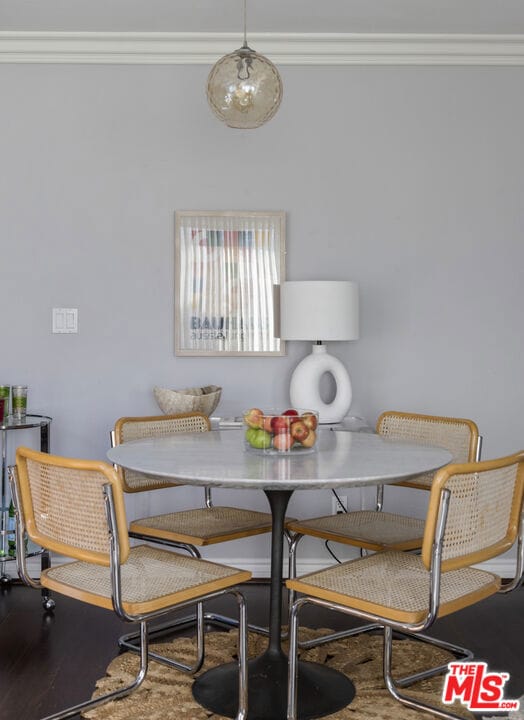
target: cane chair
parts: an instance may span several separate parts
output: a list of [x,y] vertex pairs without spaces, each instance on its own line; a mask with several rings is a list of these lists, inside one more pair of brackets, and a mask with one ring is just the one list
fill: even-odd
[[[132,520],[129,527],[129,536],[135,538],[184,550],[197,558],[201,557],[198,547],[249,537],[271,531],[271,514],[251,510],[213,505],[210,488],[205,488],[205,507],[178,511]],[[111,434],[111,447],[133,440],[165,436],[181,432],[206,432],[210,430],[210,422],[206,415],[196,412],[173,415],[138,417],[122,417],[117,421]],[[125,492],[134,493],[178,486],[179,483],[117,467]],[[236,627],[236,620],[216,613],[206,613],[205,618],[207,622]],[[130,634],[121,638],[120,645],[135,651],[137,634]],[[173,629],[173,624],[154,629],[157,636]],[[251,630],[266,633],[266,629],[250,625]],[[184,618],[177,621],[177,625],[186,624],[190,619]]]
[[192,666],[172,660],[170,665],[188,673],[194,673],[202,666],[204,655],[203,601],[228,593],[235,597],[239,607],[239,705],[236,720],[245,720],[247,713],[247,645],[245,600],[236,587],[250,578],[252,573],[146,545],[130,547],[121,480],[111,465],[103,462],[63,458],[19,447],[16,454],[16,468],[12,469],[10,478],[16,510],[18,539],[22,539],[25,533],[42,547],[70,558],[70,562],[43,571],[37,581],[28,575],[24,554],[17,556],[19,575],[25,583],[36,588],[46,587],[56,592],[115,612],[122,620],[140,624],[140,661],[138,673],[131,684],[48,716],[45,720],[58,720],[130,694],[142,684],[148,669],[148,622],[178,608],[196,604],[198,619],[196,659]]
[[[308,535],[361,548],[361,554],[385,550],[412,551],[421,549],[424,530],[424,519],[383,511],[384,486],[378,485],[375,510],[365,511],[351,511],[346,513],[290,522],[286,526],[289,551],[289,578],[296,578],[296,551],[301,538]],[[392,440],[443,447],[450,451],[454,462],[480,461],[481,438],[476,424],[472,420],[392,411],[381,413],[376,426],[377,433]],[[372,624],[319,637],[299,643],[304,648],[317,646],[335,639],[375,630],[376,626]],[[395,484],[429,491],[434,473],[425,473]],[[428,637],[425,641],[451,650],[460,660],[473,656],[469,649],[436,640]],[[291,590],[288,600],[290,605],[294,602],[294,594]],[[435,674],[442,668],[434,668]]]
[[[421,547],[425,520],[383,511],[383,486],[378,486],[376,508],[368,511],[355,511],[315,518],[288,522],[286,526],[289,535],[289,577],[296,577],[296,553],[298,544],[303,536],[312,536],[377,552],[386,549],[403,550],[415,550]],[[470,420],[388,411],[379,416],[376,428],[378,434],[394,440],[403,440],[413,443],[443,447],[450,451],[453,462],[479,461],[480,438],[476,424]],[[396,484],[429,491],[431,487],[433,473],[425,473]]]
[[[507,593],[520,585],[523,576],[524,560],[523,532],[524,452],[496,460],[475,463],[451,464],[437,472],[432,481],[421,554],[387,550],[354,560],[286,582],[289,588],[304,595],[293,604],[290,615],[290,665],[287,720],[296,720],[298,628],[299,611],[308,603],[352,615],[372,622],[383,628],[384,638],[383,674],[386,686],[393,697],[407,706],[453,720],[460,720],[459,716],[450,711],[430,705],[402,692],[399,688],[411,684],[407,679],[399,683],[392,676],[392,633],[397,630],[416,638],[438,618],[470,606],[497,592]],[[496,575],[473,566],[502,554],[512,547],[518,538],[516,574],[512,581],[505,583]]]

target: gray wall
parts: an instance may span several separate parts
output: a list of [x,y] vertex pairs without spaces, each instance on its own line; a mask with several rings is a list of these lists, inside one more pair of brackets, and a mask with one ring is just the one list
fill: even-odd
[[[521,68],[371,67],[282,67],[285,95],[281,110],[267,126],[254,131],[229,130],[212,116],[205,99],[206,66],[1,65],[0,158],[0,285],[2,289],[0,382],[29,384],[30,408],[53,416],[52,450],[61,454],[104,459],[113,420],[122,415],[156,412],[151,387],[156,384],[177,388],[214,383],[224,387],[218,414],[236,414],[249,405],[286,405],[290,373],[309,349],[307,343],[290,343],[283,358],[177,358],[173,351],[174,213],[176,209],[284,209],[287,213],[287,279],[354,279],[361,288],[361,340],[330,347],[348,365],[354,385],[353,413],[373,424],[382,410],[391,408],[474,418],[484,436],[484,458],[507,453],[524,447],[522,361],[523,264],[524,108]],[[79,335],[51,335],[51,307],[79,307]],[[331,509],[327,493],[296,493],[289,510],[297,516]],[[267,538],[257,538],[243,547],[217,548],[215,557],[267,556]],[[222,491],[220,499],[266,509],[263,495]],[[176,490],[181,507],[193,504],[200,492],[190,488]],[[139,501],[129,510],[161,510],[161,498]],[[326,558],[322,544],[311,542],[304,551],[308,557]],[[407,511],[412,502],[404,497],[397,504]]]

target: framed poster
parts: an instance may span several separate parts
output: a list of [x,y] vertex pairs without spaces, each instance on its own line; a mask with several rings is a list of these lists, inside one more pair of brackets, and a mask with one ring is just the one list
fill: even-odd
[[285,213],[281,211],[176,211],[175,270],[175,350],[177,355],[196,356],[281,355],[285,353],[284,342],[275,336],[275,316],[278,322],[278,287],[285,277]]

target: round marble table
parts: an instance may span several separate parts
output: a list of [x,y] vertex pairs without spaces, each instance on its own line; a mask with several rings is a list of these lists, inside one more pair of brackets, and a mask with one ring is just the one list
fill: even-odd
[[[322,428],[319,433],[315,451],[278,454],[249,452],[244,449],[242,432],[220,431],[176,435],[129,442],[111,449],[108,453],[109,460],[126,468],[195,485],[264,490],[272,511],[271,585],[269,615],[269,640],[266,652],[249,662],[249,720],[285,720],[287,704],[287,658],[281,647],[283,543],[285,512],[294,489],[314,489],[363,486],[387,483],[436,469],[450,462],[451,456],[447,450],[394,441],[372,434],[329,430]],[[354,695],[353,685],[347,677],[332,669],[309,662],[300,662],[299,667],[299,690],[298,717],[302,720],[321,717],[335,712],[350,703]],[[211,668],[194,682],[193,695],[204,707],[226,717],[235,717],[238,697],[236,663]]]

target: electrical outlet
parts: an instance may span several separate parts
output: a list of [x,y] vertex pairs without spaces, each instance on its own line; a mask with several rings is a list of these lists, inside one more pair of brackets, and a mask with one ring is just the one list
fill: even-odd
[[341,495],[337,493],[339,500],[334,494],[332,497],[332,513],[333,515],[337,514],[341,514],[347,512],[348,506],[347,496]]

